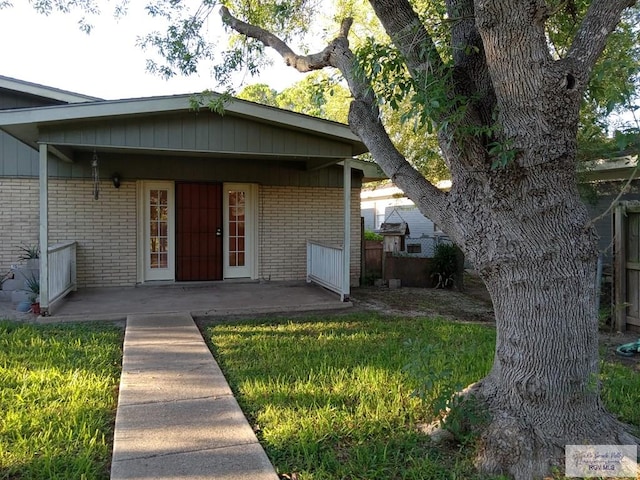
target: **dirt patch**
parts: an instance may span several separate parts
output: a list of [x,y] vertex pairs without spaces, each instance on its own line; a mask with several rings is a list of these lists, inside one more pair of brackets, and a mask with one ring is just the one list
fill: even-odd
[[487,291],[479,277],[470,274],[465,276],[465,287],[462,292],[445,289],[403,287],[396,289],[392,289],[385,287],[363,287],[351,290],[351,299],[356,308],[374,310],[390,315],[421,316],[436,316],[466,321],[494,322],[494,317],[492,304]]

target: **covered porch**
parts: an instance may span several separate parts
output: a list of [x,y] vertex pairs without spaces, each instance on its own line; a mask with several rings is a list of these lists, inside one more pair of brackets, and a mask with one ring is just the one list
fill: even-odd
[[[36,167],[39,197],[39,243],[44,254],[40,259],[40,304],[43,314],[64,315],[76,299],[89,292],[117,292],[127,288],[90,288],[85,287],[127,286],[139,295],[134,285],[155,285],[160,281],[175,285],[176,292],[185,292],[195,280],[225,281],[208,292],[209,302],[196,311],[208,311],[216,306],[215,288],[226,289],[227,280],[310,280],[337,292],[343,301],[348,298],[351,281],[358,278],[359,229],[357,200],[360,184],[372,166],[351,158],[366,150],[346,126],[244,102],[229,103],[224,117],[207,110],[191,111],[188,95],[175,97],[89,102],[85,104],[18,110],[0,114],[0,127],[38,152]],[[143,313],[116,306],[129,300],[118,296],[103,301],[105,313]],[[56,299],[77,288],[80,292],[54,306]],[[63,254],[52,251],[52,245],[66,244]],[[257,297],[249,295],[243,305],[250,305]],[[137,300],[131,303],[132,309],[145,304]],[[81,315],[98,309],[75,312]]]

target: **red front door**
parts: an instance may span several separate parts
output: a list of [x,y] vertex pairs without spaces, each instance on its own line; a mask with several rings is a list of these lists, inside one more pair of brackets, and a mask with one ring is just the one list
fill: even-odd
[[222,218],[222,184],[206,183],[186,183],[176,183],[176,277],[177,281],[221,280],[223,275],[222,262]]

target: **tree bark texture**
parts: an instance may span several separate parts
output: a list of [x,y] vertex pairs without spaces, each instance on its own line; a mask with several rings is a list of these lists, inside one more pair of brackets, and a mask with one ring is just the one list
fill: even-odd
[[[577,191],[576,164],[576,139],[579,105],[592,68],[624,8],[635,3],[629,0],[593,0],[566,58],[553,59],[547,45],[544,26],[550,12],[544,0],[447,0],[449,16],[460,15],[460,22],[452,22],[453,62],[448,64],[440,58],[426,28],[407,0],[371,0],[372,6],[397,48],[403,53],[411,76],[446,80],[449,98],[469,97],[462,116],[456,116],[456,106],[442,112],[437,120],[446,126],[439,131],[440,144],[453,180],[450,192],[440,192],[411,167],[386,134],[370,84],[355,72],[353,56],[347,41],[348,27],[322,52],[299,63],[337,67],[346,79],[353,96],[349,117],[351,129],[361,138],[385,173],[410,197],[425,215],[443,227],[479,271],[494,302],[497,332],[496,349],[492,371],[470,391],[485,403],[493,419],[483,433],[477,465],[484,472],[509,474],[517,479],[543,478],[553,466],[563,467],[564,446],[568,444],[626,444],[639,442],[601,406],[598,379],[598,333],[595,279],[597,251],[596,236]],[[490,145],[501,145],[510,158],[506,165],[496,168]],[[261,39],[261,32],[235,28],[242,33]],[[288,64],[294,65],[290,51],[281,49]]]

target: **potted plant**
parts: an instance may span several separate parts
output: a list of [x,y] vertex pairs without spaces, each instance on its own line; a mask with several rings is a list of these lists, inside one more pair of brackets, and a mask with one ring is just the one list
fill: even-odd
[[28,292],[29,299],[31,303],[31,312],[37,315],[40,315],[40,306],[39,301],[40,287],[39,280],[34,274],[29,277],[25,277],[25,291]]
[[24,245],[19,247],[22,253],[19,257],[19,260],[25,260],[27,264],[27,268],[35,270],[35,269],[39,269],[39,264],[40,250],[38,245]]

